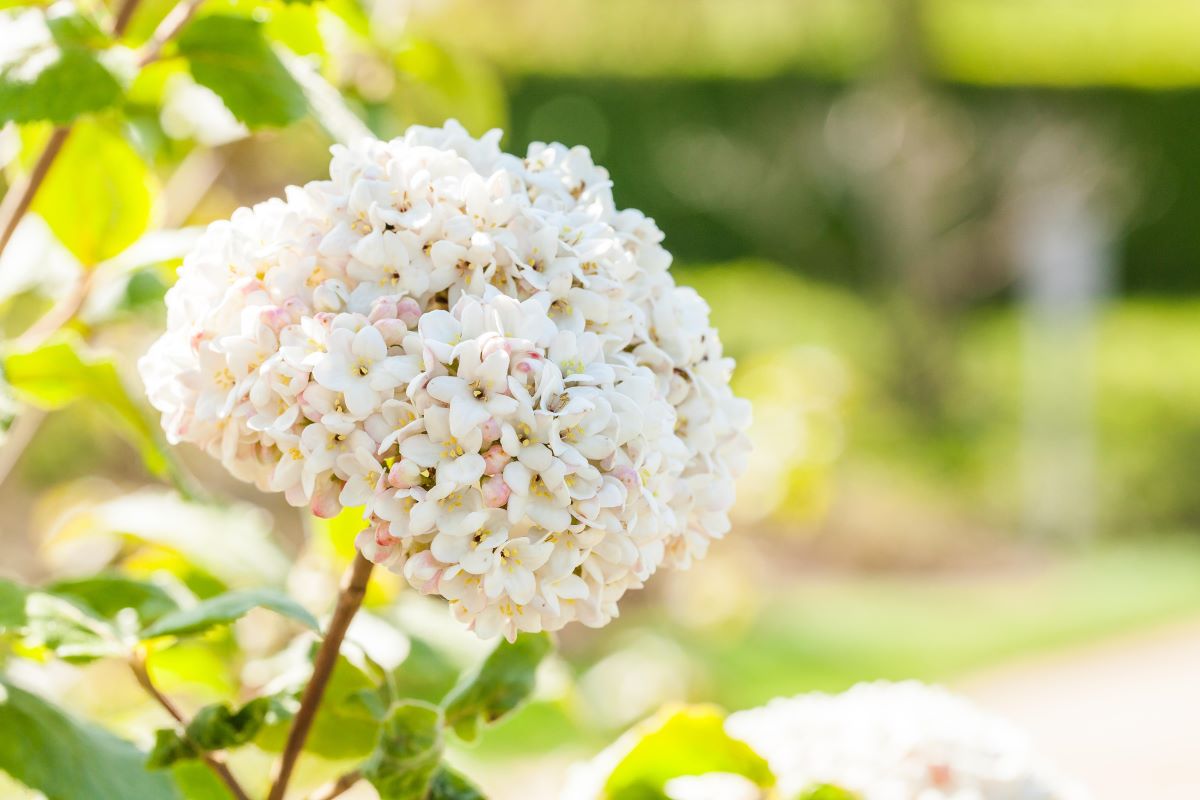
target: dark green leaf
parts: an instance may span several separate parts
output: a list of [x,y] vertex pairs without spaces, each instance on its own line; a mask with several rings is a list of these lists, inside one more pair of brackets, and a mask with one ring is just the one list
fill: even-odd
[[443,765],[438,770],[434,777],[425,800],[486,800],[482,792],[462,775],[448,766]]
[[256,607],[266,608],[291,618],[314,630],[319,628],[317,620],[297,602],[281,592],[273,589],[254,589],[229,592],[202,602],[193,607],[168,614],[142,632],[145,639],[161,636],[181,636],[205,632],[214,627],[231,623]]
[[168,463],[160,448],[157,431],[148,421],[126,391],[112,360],[94,355],[75,337],[63,333],[34,350],[9,353],[2,361],[4,377],[22,401],[41,408],[56,409],[78,400],[94,401],[109,412],[124,432],[138,447],[146,465],[156,476],[169,473]]
[[79,15],[69,15],[51,20],[49,26],[53,42],[22,49],[14,42],[15,59],[5,61],[0,68],[0,125],[9,121],[21,123],[45,120],[59,124],[69,123],[81,114],[98,111],[115,105],[121,97],[121,85],[89,49],[103,43],[99,33],[92,24]]
[[252,127],[285,125],[300,118],[306,113],[307,105],[303,92],[272,49],[264,34],[262,23],[246,17],[214,14],[195,20],[185,28],[178,41],[179,51],[187,60],[194,79],[219,95],[232,113],[241,121]]
[[175,729],[158,729],[155,734],[155,743],[146,760],[147,768],[156,770],[168,768],[176,763],[199,757],[199,751]]
[[27,786],[57,800],[177,800],[178,794],[167,776],[147,771],[144,766],[145,754],[128,742],[91,723],[75,717],[36,696],[7,683],[0,682],[0,769]]
[[765,760],[744,743],[729,736],[724,730],[724,716],[718,709],[708,706],[696,706],[666,711],[638,726],[633,733],[639,740],[614,769],[605,783],[606,796],[612,800],[631,800],[639,798],[660,796],[667,781],[682,776],[719,772],[741,775],[761,786],[774,785],[774,778]]
[[27,618],[24,642],[29,647],[48,649],[64,660],[81,663],[105,657],[124,655],[126,648],[122,643],[115,628],[108,622],[95,616],[91,610],[66,598],[40,592],[31,592],[27,597],[25,609]]
[[95,612],[101,618],[114,620],[123,609],[133,609],[143,626],[151,623],[168,613],[178,610],[178,604],[164,589],[150,582],[141,581],[114,574],[93,576],[88,578],[60,581],[45,588],[47,593],[73,600]]
[[436,707],[425,703],[412,702],[394,707],[382,727],[376,749],[363,766],[363,775],[377,790],[382,800],[425,800],[441,759],[443,745],[441,732],[442,718],[440,710]]
[[549,634],[522,634],[512,644],[504,640],[492,651],[479,668],[465,675],[443,701],[447,724],[462,738],[469,741],[477,736],[480,724],[492,723],[521,704],[531,693],[535,685],[537,666],[553,647]]
[[204,707],[194,716],[187,728],[188,738],[202,749],[208,751],[229,749],[241,746],[253,740],[266,724],[290,719],[292,712],[288,704],[281,698],[274,696],[265,696],[253,699],[236,711],[226,704],[215,704]]
[[25,607],[26,599],[26,590],[16,583],[0,578],[0,633],[23,626],[26,621]]

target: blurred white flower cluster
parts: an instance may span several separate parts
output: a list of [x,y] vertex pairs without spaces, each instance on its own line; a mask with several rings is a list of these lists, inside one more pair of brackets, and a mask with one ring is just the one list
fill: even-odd
[[866,800],[1082,800],[1087,794],[1055,773],[1037,758],[1024,734],[1005,721],[983,712],[965,699],[940,688],[909,682],[860,684],[837,696],[815,693],[774,700],[762,707],[730,715],[725,728],[732,737],[746,742],[766,759],[777,778],[780,795],[788,798],[819,785],[833,785]]
[[[764,706],[728,716],[716,730],[706,724],[714,710],[701,707],[668,708],[630,730],[592,760],[571,768],[560,800],[605,800],[616,779],[616,795],[633,785],[650,793],[674,759],[689,766],[664,782],[660,794],[668,800],[1089,800],[1088,791],[1054,771],[1036,756],[1025,736],[1011,725],[974,707],[969,701],[940,688],[911,681],[862,683],[839,695],[814,693],[773,700]],[[765,763],[760,771],[735,749],[746,746]],[[742,772],[721,771],[740,763]]]
[[195,442],[238,476],[325,517],[363,505],[368,526],[358,539],[363,555],[404,575],[422,592],[441,595],[480,636],[559,628],[571,620],[601,626],[617,613],[617,600],[664,565],[685,566],[728,530],[734,480],[747,456],[748,403],[731,395],[731,368],[698,294],[674,284],[658,227],[638,211],[615,209],[607,172],[593,164],[586,149],[535,143],[524,159],[499,151],[499,130],[476,139],[453,121],[442,128],[413,127],[402,138],[334,147],[330,181],[315,181],[213,224],[186,260],[168,297],[168,329],[138,365],[170,440]]

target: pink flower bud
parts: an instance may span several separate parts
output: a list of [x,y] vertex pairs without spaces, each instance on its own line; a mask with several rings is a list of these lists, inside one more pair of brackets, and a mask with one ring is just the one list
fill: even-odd
[[504,450],[501,445],[497,443],[492,445],[484,454],[485,466],[485,474],[493,476],[499,475],[511,458]]
[[497,441],[499,439],[501,431],[499,424],[494,417],[489,417],[481,426],[482,437],[485,444]]
[[334,478],[327,483],[316,488],[310,504],[310,509],[314,516],[327,519],[337,516],[342,509],[338,499],[344,484],[341,480]]
[[500,475],[493,475],[485,480],[482,485],[482,493],[485,506],[493,508],[503,507],[507,502],[511,493],[510,488]]
[[397,318],[397,304],[395,298],[391,297],[382,297],[376,299],[372,304],[371,308],[368,315],[368,319],[372,324],[383,320],[391,320]]
[[414,329],[421,315],[421,308],[419,304],[411,298],[403,298],[396,302],[396,317],[402,321],[410,328]]
[[387,474],[387,483],[395,489],[408,489],[420,483],[420,466],[411,460],[403,459],[393,464]]
[[392,346],[401,345],[408,331],[408,329],[404,322],[398,319],[390,318],[377,320],[372,324],[379,332],[387,345]]
[[282,329],[291,323],[291,315],[284,307],[278,306],[265,306],[260,313],[260,320],[276,333],[280,332]]
[[407,561],[403,571],[405,576],[416,589],[424,594],[433,594],[437,592],[444,566],[434,558],[429,551],[424,551],[415,555]]

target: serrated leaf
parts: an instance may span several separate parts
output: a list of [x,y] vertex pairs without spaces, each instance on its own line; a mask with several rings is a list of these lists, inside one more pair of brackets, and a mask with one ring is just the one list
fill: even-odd
[[6,682],[0,682],[0,769],[27,786],[57,800],[177,800],[178,794],[168,776],[147,771],[144,766],[145,755],[132,744],[87,721],[77,718],[43,699]]
[[103,44],[93,34],[99,33],[91,23],[79,15],[67,15],[45,22],[41,11],[26,11],[3,15],[15,19],[4,22],[9,36],[24,37],[22,41],[6,42],[6,53],[0,59],[0,125],[12,121],[20,123],[48,121],[58,124],[67,124],[82,114],[99,111],[114,106],[121,99],[121,87],[116,78],[104,67],[90,48]]
[[26,601],[26,589],[18,584],[5,579],[0,579],[0,633],[21,627],[26,623],[25,605]]
[[32,209],[45,219],[57,238],[86,267],[92,267],[119,253],[139,238],[149,226],[152,201],[150,173],[144,161],[119,132],[95,123],[82,123],[74,126],[34,199]]
[[667,710],[641,724],[628,734],[635,742],[609,775],[605,784],[606,796],[610,800],[630,800],[647,797],[660,797],[666,782],[675,777],[721,772],[744,776],[760,786],[772,786],[775,778],[765,760],[744,743],[729,736],[724,729],[724,715],[719,709],[709,706],[693,706]]
[[80,579],[59,581],[44,588],[47,593],[71,599],[95,612],[100,618],[115,619],[122,610],[133,609],[142,625],[148,625],[168,613],[178,610],[178,603],[161,587],[151,583],[113,574],[103,574]]
[[272,589],[254,589],[228,592],[204,601],[193,607],[168,614],[142,632],[143,639],[148,639],[163,636],[181,636],[202,633],[215,627],[231,623],[257,607],[266,608],[297,621],[314,631],[319,629],[318,621],[305,608],[282,592]]
[[448,766],[444,765],[439,768],[430,785],[426,800],[487,800],[481,791],[462,775]]
[[441,759],[443,744],[441,731],[442,715],[437,707],[425,703],[411,702],[393,708],[381,729],[379,740],[375,750],[363,766],[363,776],[374,786],[382,800],[425,800]]
[[157,431],[147,420],[126,390],[111,359],[94,355],[76,336],[61,334],[32,350],[8,353],[0,363],[4,378],[19,398],[28,404],[47,409],[58,409],[78,400],[93,400],[116,420],[123,432],[138,449],[148,469],[155,475],[163,476],[170,473],[170,467],[160,447]]
[[231,15],[214,14],[196,19],[185,28],[178,41],[179,52],[188,62],[191,73],[196,82],[214,91],[237,118],[250,127],[282,126],[302,118],[308,109],[304,94],[271,47],[264,33],[263,24],[254,19]]
[[537,668],[541,661],[552,649],[552,642],[548,634],[522,634],[513,642],[501,641],[478,668],[466,674],[442,702],[447,724],[451,726],[460,737],[469,741],[476,738],[480,725],[492,723],[513,710],[528,698],[535,686]]

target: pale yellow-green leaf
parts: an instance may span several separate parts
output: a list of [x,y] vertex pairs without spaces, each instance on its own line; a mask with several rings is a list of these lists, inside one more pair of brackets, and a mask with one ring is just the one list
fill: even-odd
[[144,233],[149,225],[152,205],[151,175],[142,158],[117,130],[95,122],[75,125],[35,198],[32,209],[44,218],[56,236],[85,267],[92,267],[124,250]]

